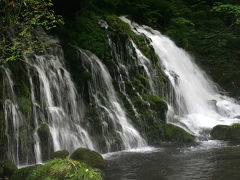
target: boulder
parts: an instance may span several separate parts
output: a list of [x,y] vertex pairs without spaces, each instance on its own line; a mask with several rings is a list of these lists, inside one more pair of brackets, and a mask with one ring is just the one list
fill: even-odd
[[210,135],[211,133],[212,138],[221,140],[225,140],[228,139],[228,133],[230,126],[224,125],[218,125],[216,126],[212,129]]
[[174,141],[184,143],[189,143],[194,141],[194,136],[187,132],[183,129],[177,126],[175,126],[171,124],[165,124],[164,127],[164,135],[166,140],[169,141]]
[[50,158],[52,159],[59,158],[63,159],[67,157],[69,154],[70,153],[66,150],[59,150],[61,151],[57,151],[52,153]]
[[84,162],[90,166],[94,168],[97,168],[102,169],[106,168],[107,164],[106,162],[100,154],[94,151],[90,150],[86,148],[78,148],[72,153],[70,157],[71,159],[79,161]]
[[234,125],[230,126],[228,133],[227,139],[231,141],[240,142],[240,124],[232,124]]

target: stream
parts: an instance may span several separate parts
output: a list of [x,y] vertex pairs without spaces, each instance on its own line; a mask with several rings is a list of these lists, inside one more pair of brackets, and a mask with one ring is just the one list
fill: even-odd
[[240,178],[240,145],[230,144],[229,142],[214,140],[208,140],[185,146],[173,143],[165,143],[156,148],[151,148],[139,149],[128,151],[124,151],[116,153],[109,153],[104,155],[110,166],[106,169],[105,180],[194,180],[198,179],[205,180],[228,180],[226,179],[236,180]]

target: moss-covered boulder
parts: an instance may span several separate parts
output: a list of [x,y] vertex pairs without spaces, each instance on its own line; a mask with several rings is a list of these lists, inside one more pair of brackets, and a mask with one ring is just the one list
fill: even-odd
[[86,148],[78,148],[71,154],[70,158],[74,160],[78,160],[79,161],[84,162],[94,168],[97,168],[102,169],[106,168],[107,164],[106,162],[100,154],[94,151],[90,150]]
[[57,151],[53,153],[52,153],[50,158],[52,159],[59,158],[63,159],[67,157],[69,154],[70,153],[66,150],[59,150],[61,151]]
[[39,166],[35,169],[27,176],[26,180],[66,180],[64,179],[73,180],[102,180],[101,174],[99,172],[95,172],[92,168],[89,167],[84,163],[67,158],[65,159],[54,159],[50,161],[43,165]]
[[0,166],[1,168],[2,174],[0,174],[1,176],[5,176],[8,177],[12,176],[17,169],[16,165],[11,161],[9,160],[4,160],[0,162]]
[[194,141],[194,136],[193,136],[187,132],[183,129],[177,126],[175,126],[171,124],[165,124],[164,127],[164,131],[165,139],[168,141],[174,141],[184,143],[189,143]]
[[210,135],[211,133],[212,138],[222,140],[226,140],[228,137],[228,132],[230,128],[230,126],[224,125],[218,125],[216,126],[212,129]]
[[240,142],[240,124],[234,124],[231,126],[230,127],[228,131],[227,139],[231,141],[235,141]]
[[30,166],[28,167],[22,168],[15,171],[13,175],[11,176],[11,180],[26,180],[26,178],[39,166]]

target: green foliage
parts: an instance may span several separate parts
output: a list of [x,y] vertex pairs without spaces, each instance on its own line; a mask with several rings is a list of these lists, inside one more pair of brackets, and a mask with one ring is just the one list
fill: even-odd
[[4,168],[3,169],[3,175],[9,177],[14,173],[17,169],[16,165],[11,161],[9,160],[4,160],[0,162],[0,167]]
[[63,180],[67,179],[72,180],[102,180],[101,174],[97,172],[95,172],[89,167],[85,164],[78,161],[71,160],[67,158],[65,159],[55,159],[50,161],[43,165],[37,167],[26,179],[27,180]]
[[0,6],[3,10],[3,15],[0,16],[0,62],[6,62],[16,60],[20,60],[24,54],[35,53],[39,53],[43,52],[47,45],[47,36],[43,34],[40,34],[39,28],[41,27],[48,30],[55,28],[58,23],[63,23],[61,17],[55,15],[53,10],[51,10],[52,4],[51,0],[20,0],[12,1],[6,0],[0,2]]
[[78,148],[72,153],[70,157],[71,159],[79,161],[84,162],[90,166],[94,168],[97,168],[102,169],[106,168],[107,164],[106,162],[100,154],[94,151],[90,150],[86,148]]
[[87,10],[83,10],[80,12],[76,13],[73,20],[66,22],[66,25],[62,27],[60,31],[61,31],[60,34],[63,38],[62,39],[64,42],[69,43],[72,45],[86,49],[92,52],[97,55],[100,59],[108,59],[110,55],[109,56],[108,44],[107,39],[98,24],[99,19],[95,12]]
[[169,141],[173,141],[187,143],[192,142],[194,141],[194,137],[190,134],[188,133],[183,129],[177,126],[175,126],[171,124],[165,124],[164,127],[164,131],[165,139]]
[[58,151],[57,151],[51,154],[50,159],[60,158],[63,159],[69,156],[69,152],[66,150],[60,150]]
[[38,167],[36,166],[31,166],[23,168],[22,168],[15,171],[13,175],[11,176],[11,180],[26,180],[26,178]]

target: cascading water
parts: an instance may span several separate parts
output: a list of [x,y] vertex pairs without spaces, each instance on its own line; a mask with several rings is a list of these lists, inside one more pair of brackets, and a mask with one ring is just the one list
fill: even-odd
[[[13,87],[14,85],[12,78],[11,72],[8,68],[4,67],[2,67],[3,70],[5,74],[4,83],[4,96],[5,102],[4,102],[5,122],[5,127],[6,125],[5,132],[6,137],[7,135],[8,145],[8,156],[10,156],[14,161],[18,166],[19,164],[19,150],[20,146],[19,139],[19,130],[20,126],[23,122],[23,120],[21,112],[20,112],[16,98]],[[11,126],[12,127],[14,128],[12,130]]]
[[166,74],[171,82],[172,86],[174,89],[176,100],[176,104],[173,104],[173,102],[169,101],[169,108],[174,114],[173,116],[169,115],[168,122],[173,123],[182,127],[191,133],[199,136],[203,130],[211,128],[218,124],[224,124],[229,125],[240,121],[238,117],[240,113],[240,105],[233,99],[220,94],[216,86],[209,78],[194,62],[191,56],[182,49],[177,47],[169,38],[161,34],[161,33],[146,26],[140,26],[134,23],[132,23],[124,17],[120,18],[129,24],[134,32],[138,34],[143,34],[151,40],[151,44],[159,58]]
[[80,57],[82,61],[83,66],[86,71],[91,73],[92,77],[92,82],[89,83],[89,93],[92,98],[91,103],[96,105],[96,108],[100,108],[100,112],[99,116],[102,117],[103,130],[107,147],[107,152],[111,151],[112,140],[108,137],[107,137],[109,125],[112,124],[114,130],[120,137],[122,141],[122,147],[117,149],[130,149],[136,147],[141,147],[146,146],[147,143],[145,141],[134,127],[130,123],[123,108],[119,99],[117,96],[112,83],[112,79],[107,69],[103,63],[93,54],[91,52],[79,49]]
[[[62,149],[66,149],[71,152],[79,147],[87,147],[91,149],[95,149],[93,143],[86,130],[82,128],[82,121],[84,114],[84,105],[80,97],[78,97],[69,73],[64,67],[63,58],[63,53],[61,47],[55,46],[51,53],[46,55],[25,57],[25,59],[28,64],[28,72],[31,89],[31,98],[33,109],[33,117],[35,125],[34,137],[35,141],[35,155],[37,163],[41,163],[41,156],[39,142],[39,138],[37,134],[37,130],[39,126],[39,123],[44,123],[48,124],[53,142],[54,151]],[[33,78],[35,79],[33,84]]]

